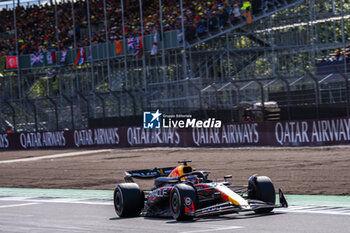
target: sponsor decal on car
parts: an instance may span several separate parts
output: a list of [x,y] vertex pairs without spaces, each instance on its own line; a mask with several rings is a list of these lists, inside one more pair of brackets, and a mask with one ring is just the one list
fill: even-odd
[[195,210],[192,199],[189,197],[184,197],[184,201],[185,205],[184,207],[185,213],[193,213]]

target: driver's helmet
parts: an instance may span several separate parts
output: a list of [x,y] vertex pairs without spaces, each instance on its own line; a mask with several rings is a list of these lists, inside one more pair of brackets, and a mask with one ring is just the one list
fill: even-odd
[[201,182],[201,179],[196,175],[190,175],[186,177],[186,181],[194,184],[197,184]]

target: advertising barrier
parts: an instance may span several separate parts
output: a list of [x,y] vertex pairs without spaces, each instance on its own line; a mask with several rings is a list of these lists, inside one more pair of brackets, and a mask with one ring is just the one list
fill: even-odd
[[51,132],[26,132],[3,134],[0,133],[0,150],[46,149],[55,148],[77,148],[100,147],[144,147],[159,146],[182,147],[203,147],[208,146],[212,147],[219,146],[229,147],[246,146],[313,146],[346,144],[350,143],[350,118],[301,121],[283,121],[251,123],[241,123],[225,125],[219,128],[172,128],[146,129],[138,127],[100,128],[94,129],[66,130]]

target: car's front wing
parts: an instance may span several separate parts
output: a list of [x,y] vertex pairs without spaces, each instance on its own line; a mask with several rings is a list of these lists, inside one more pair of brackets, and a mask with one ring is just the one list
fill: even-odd
[[288,207],[288,204],[281,190],[279,190],[279,196],[280,204],[276,205],[270,204],[262,201],[256,200],[248,200],[249,204],[248,206],[237,206],[230,202],[226,202],[199,209],[198,209],[194,212],[190,213],[186,213],[195,217],[200,217],[214,215],[221,215],[235,213],[243,212],[252,211],[264,208],[284,208]]

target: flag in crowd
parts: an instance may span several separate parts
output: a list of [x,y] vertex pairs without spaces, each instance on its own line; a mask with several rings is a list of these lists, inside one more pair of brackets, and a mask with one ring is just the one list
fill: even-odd
[[142,52],[143,45],[142,41],[142,37],[140,36],[141,37],[136,37],[134,38],[135,42],[135,50],[133,55],[136,56],[140,56]]
[[7,57],[6,58],[6,63],[7,69],[18,68],[18,57],[16,56],[9,56]]
[[133,55],[136,56],[140,56],[142,52],[143,45],[142,41],[142,37],[141,36],[139,37],[128,38],[128,50],[134,50]]
[[151,51],[151,55],[155,55],[157,53],[158,49],[157,34],[154,34],[154,39],[153,46]]
[[133,36],[132,38],[128,38],[128,50],[135,49],[135,44]]
[[135,49],[135,46],[134,37],[130,37],[132,38],[128,38],[128,48],[129,50],[134,49]]
[[116,48],[116,54],[122,54],[123,53],[122,48],[122,41],[117,41],[115,42]]
[[67,51],[62,51],[61,53],[61,57],[60,61],[61,63],[65,63],[66,61]]
[[46,55],[46,60],[48,65],[55,64],[56,62],[56,52],[54,51],[50,52],[47,52]]
[[140,56],[142,52],[143,45],[142,41],[142,37],[141,36],[139,37],[135,37],[134,39],[135,43],[134,41],[135,45],[135,50],[133,55],[136,56]]
[[84,48],[79,48],[78,51],[76,60],[74,64],[73,65],[74,67],[82,65],[84,63],[85,55]]
[[44,62],[44,58],[43,53],[39,52],[38,53],[34,53],[30,55],[31,59],[31,65],[40,64],[42,64]]

